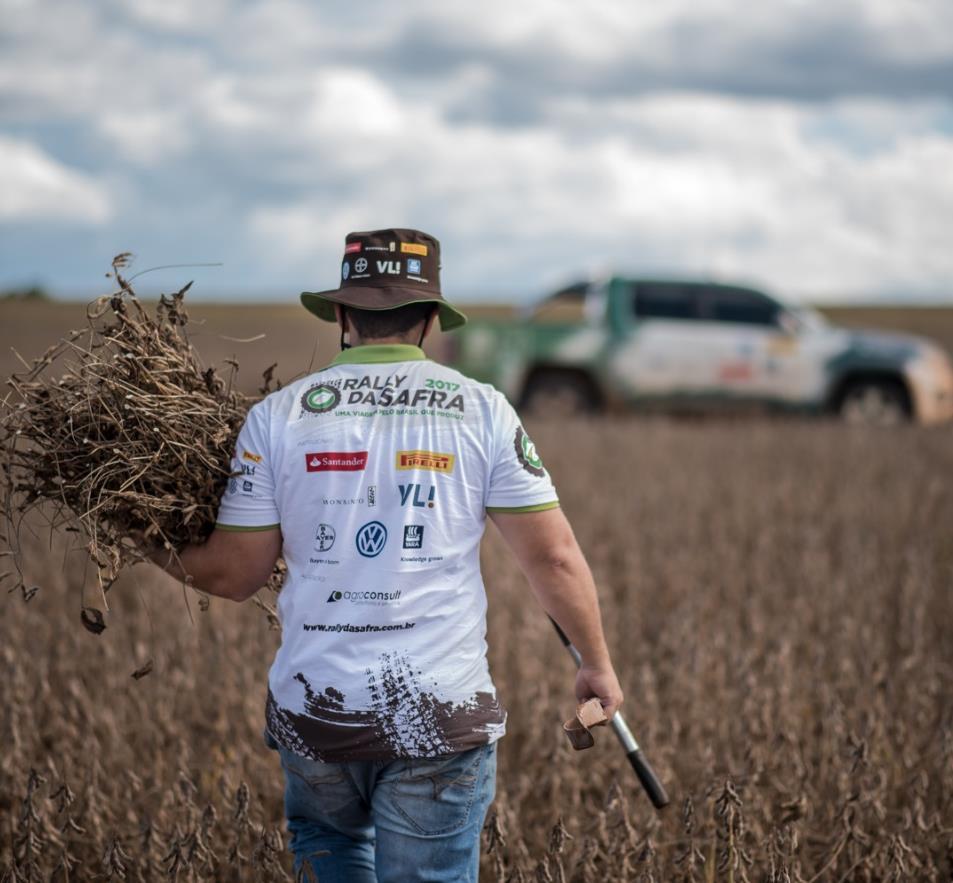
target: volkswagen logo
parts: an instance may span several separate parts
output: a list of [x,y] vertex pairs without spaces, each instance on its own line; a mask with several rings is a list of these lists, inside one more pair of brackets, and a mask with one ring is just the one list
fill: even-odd
[[372,521],[362,526],[357,533],[356,542],[357,549],[363,557],[376,557],[383,549],[387,540],[387,529],[380,521]]

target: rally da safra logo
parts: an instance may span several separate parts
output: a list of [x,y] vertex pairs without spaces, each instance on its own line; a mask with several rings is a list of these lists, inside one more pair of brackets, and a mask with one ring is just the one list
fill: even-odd
[[541,459],[538,455],[535,446],[521,426],[518,426],[515,433],[514,444],[517,458],[523,468],[528,472],[540,478],[546,474]]
[[304,410],[311,413],[325,413],[334,409],[340,401],[340,393],[337,388],[326,384],[318,384],[308,389],[301,398],[301,405]]

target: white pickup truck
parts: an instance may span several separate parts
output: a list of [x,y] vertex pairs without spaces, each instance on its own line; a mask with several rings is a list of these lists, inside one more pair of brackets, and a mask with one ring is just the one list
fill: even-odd
[[933,341],[910,335],[852,330],[831,325],[811,308],[785,304],[762,292],[737,286],[690,281],[615,278],[572,286],[545,300],[529,318],[471,322],[458,335],[455,363],[464,373],[497,386],[516,404],[533,412],[551,413],[651,406],[678,409],[760,407],[838,414],[854,423],[889,424],[909,420],[930,424],[953,419],[953,366],[947,353]]

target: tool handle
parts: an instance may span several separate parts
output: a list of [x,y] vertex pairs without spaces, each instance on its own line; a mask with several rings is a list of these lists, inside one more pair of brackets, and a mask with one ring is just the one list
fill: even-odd
[[639,749],[635,749],[627,754],[628,759],[645,791],[656,808],[661,809],[669,804],[669,797],[664,787],[652,768]]
[[[617,712],[610,723],[620,741],[626,750],[626,755],[643,788],[656,808],[661,809],[669,804],[669,797],[664,787],[638,746],[621,713]],[[561,641],[572,656],[578,667],[581,663],[581,658],[578,651],[572,644],[569,638],[553,618],[549,618]]]

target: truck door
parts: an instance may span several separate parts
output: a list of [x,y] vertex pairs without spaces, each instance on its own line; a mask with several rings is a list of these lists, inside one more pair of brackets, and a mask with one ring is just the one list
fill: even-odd
[[614,386],[634,399],[660,399],[690,397],[704,390],[707,385],[709,372],[706,358],[702,351],[706,332],[701,326],[701,286],[693,283],[667,282],[640,282],[633,285],[628,295],[631,324],[628,332],[616,347],[611,357],[609,368]]
[[708,355],[710,389],[714,394],[730,399],[769,401],[790,399],[801,385],[798,381],[802,368],[803,355],[797,335],[782,323],[783,308],[775,301],[760,292],[742,288],[712,285],[706,288],[701,306],[703,325],[710,332],[704,349]]

